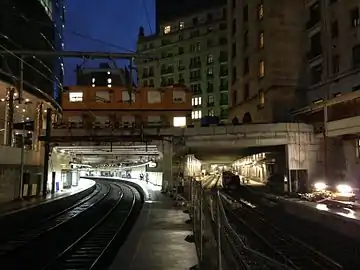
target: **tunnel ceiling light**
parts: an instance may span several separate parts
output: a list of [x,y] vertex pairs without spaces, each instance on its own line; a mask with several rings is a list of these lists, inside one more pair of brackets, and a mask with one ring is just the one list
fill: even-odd
[[2,98],[1,101],[4,102],[5,100],[5,98]]
[[19,105],[16,105],[16,108],[19,108]]
[[30,102],[30,99],[26,98],[25,101],[26,102]]

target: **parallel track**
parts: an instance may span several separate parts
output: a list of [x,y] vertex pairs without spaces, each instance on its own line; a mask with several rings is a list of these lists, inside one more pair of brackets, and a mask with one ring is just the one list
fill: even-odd
[[6,270],[19,269],[36,270],[41,269],[53,261],[60,254],[66,250],[84,234],[84,231],[89,231],[98,220],[100,220],[117,206],[122,201],[123,195],[122,189],[116,184],[105,183],[101,185],[103,190],[96,196],[57,217],[46,222],[40,227],[24,232],[19,235],[17,239],[13,239],[0,246],[0,263]]
[[247,227],[246,229],[256,235],[260,241],[268,247],[267,251],[273,251],[273,254],[268,255],[276,256],[278,260],[280,260],[295,269],[329,270],[334,269],[342,269],[341,266],[317,251],[278,228],[272,223],[267,220],[261,213],[254,209],[250,209],[250,207],[244,203],[242,203],[242,207],[236,210],[227,210],[227,212],[230,216],[232,221],[238,226],[243,228]]
[[123,228],[129,217],[136,203],[141,201],[140,194],[133,187],[122,185],[123,193],[124,194],[122,202],[114,207],[106,216],[96,224],[58,257],[53,263],[43,270],[77,269],[102,269],[101,258],[107,251]]

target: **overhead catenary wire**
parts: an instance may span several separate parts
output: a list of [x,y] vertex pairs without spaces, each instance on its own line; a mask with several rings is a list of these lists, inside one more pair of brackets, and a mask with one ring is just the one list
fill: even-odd
[[144,10],[146,19],[148,24],[149,29],[151,34],[153,34],[153,30],[152,29],[149,15],[147,7],[144,0],[140,0]]

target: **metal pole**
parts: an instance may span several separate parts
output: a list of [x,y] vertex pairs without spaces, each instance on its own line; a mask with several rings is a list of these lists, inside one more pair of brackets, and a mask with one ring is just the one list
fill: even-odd
[[15,89],[13,88],[8,88],[7,91],[6,104],[6,108],[5,113],[6,113],[5,117],[5,121],[4,140],[4,145],[9,146],[13,145],[12,144],[13,131],[14,105],[14,97]]
[[328,181],[328,158],[327,151],[328,153],[327,140],[327,130],[328,114],[327,105],[325,102],[324,109],[324,128],[323,132],[324,146],[324,175],[325,181]]
[[24,56],[21,56],[20,63],[20,74],[19,91],[18,90],[19,98],[19,103],[21,103],[23,98],[23,91],[24,75]]
[[44,147],[45,147],[44,159],[43,178],[43,196],[46,197],[47,193],[48,172],[49,163],[50,149],[51,134],[52,122],[52,111],[49,107],[47,110],[46,119],[46,126],[45,143]]
[[22,136],[22,142],[21,155],[21,159],[20,176],[20,188],[19,197],[22,198],[23,196],[23,180],[24,172],[25,154],[25,123],[23,123]]
[[216,198],[215,200],[217,205],[216,206],[216,210],[217,228],[217,267],[218,270],[222,270],[222,254],[221,249],[222,251],[221,242],[221,224],[220,209],[220,205],[219,200],[220,202],[220,196],[219,189],[217,189],[216,194]]
[[203,258],[203,195],[204,193],[202,188],[200,188],[200,198],[199,203],[200,201],[200,210],[199,208],[200,214],[200,233],[199,240],[200,238],[199,248],[200,262],[202,262]]

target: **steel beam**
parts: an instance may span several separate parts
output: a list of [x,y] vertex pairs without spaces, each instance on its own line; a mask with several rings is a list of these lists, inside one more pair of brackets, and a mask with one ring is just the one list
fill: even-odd
[[93,52],[71,51],[56,51],[24,50],[0,50],[0,55],[16,55],[20,57],[27,56],[32,56],[55,57],[77,58],[98,59],[127,59],[132,60],[133,58],[156,59],[148,55],[133,53],[122,53],[100,52]]

